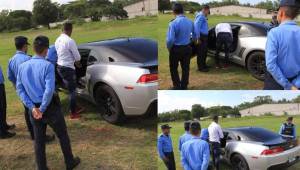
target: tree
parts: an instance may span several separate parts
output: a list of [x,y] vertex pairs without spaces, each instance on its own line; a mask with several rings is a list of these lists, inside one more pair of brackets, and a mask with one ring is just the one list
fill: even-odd
[[10,22],[12,22],[11,28],[12,26],[12,28],[18,30],[16,29],[24,30],[28,29],[32,27],[32,13],[29,11],[21,10],[17,10],[9,13],[8,17],[10,18]]
[[171,4],[170,0],[158,0],[158,10],[163,13],[164,13],[165,10],[170,10],[171,8]]
[[33,18],[36,23],[42,25],[47,26],[49,30],[50,28],[50,23],[57,21],[58,15],[58,4],[56,3],[52,3],[51,0],[35,0],[33,6]]
[[207,115],[206,109],[201,105],[199,104],[195,104],[193,105],[192,106],[192,111],[191,109],[192,117],[195,118],[200,119],[200,117],[208,116]]

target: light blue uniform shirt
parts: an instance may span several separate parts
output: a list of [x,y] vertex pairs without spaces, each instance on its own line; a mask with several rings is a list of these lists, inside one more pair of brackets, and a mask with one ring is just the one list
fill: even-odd
[[209,133],[207,128],[203,129],[202,128],[200,138],[203,140],[208,141],[209,139]]
[[183,15],[178,15],[174,20],[170,22],[169,27],[167,34],[167,42],[166,40],[167,47],[169,50],[171,49],[173,45],[186,45],[190,44],[191,40],[192,37],[193,39],[193,22]]
[[195,38],[198,39],[200,38],[200,34],[208,35],[209,31],[209,29],[207,19],[205,15],[201,12],[197,13],[195,18],[194,25]]
[[0,67],[0,84],[4,84],[4,78],[1,66]]
[[52,64],[56,65],[58,57],[57,52],[55,46],[56,45],[51,45],[49,48],[48,53],[46,59],[52,63]]
[[210,155],[209,144],[205,141],[200,139],[200,137],[193,137],[193,138],[182,145],[181,156],[181,160],[184,170],[207,170],[209,163],[210,159]]
[[[280,136],[281,135],[283,134],[283,129],[284,131],[285,126],[283,123],[279,131]],[[293,129],[293,135],[292,135],[295,140],[296,138],[296,127],[294,124]]]
[[[295,21],[286,21],[281,24],[277,27],[272,29],[268,34],[266,48],[266,63],[267,69],[276,81],[285,89],[290,90],[293,84],[300,89],[300,32],[300,28]],[[292,78],[296,76],[299,76],[292,82],[289,81],[288,78]]]
[[192,139],[192,135],[188,132],[184,132],[186,133],[182,135],[179,139],[179,151],[181,151],[181,148],[184,143],[191,139]]
[[165,156],[164,152],[165,153],[168,153],[173,152],[172,140],[169,134],[168,136],[167,136],[163,134],[161,134],[158,139],[157,146],[158,151],[160,158],[164,158]]
[[9,60],[7,72],[8,76],[8,80],[9,79],[15,87],[16,84],[18,71],[20,65],[25,62],[31,59],[30,56],[29,56],[25,53],[21,51],[17,51],[15,55]]
[[44,58],[35,55],[32,59],[22,64],[19,68],[17,79],[16,89],[19,96],[24,104],[30,109],[34,108],[37,103],[41,104],[40,107],[40,112],[44,113],[52,99],[53,94],[55,90],[55,77],[54,66]]

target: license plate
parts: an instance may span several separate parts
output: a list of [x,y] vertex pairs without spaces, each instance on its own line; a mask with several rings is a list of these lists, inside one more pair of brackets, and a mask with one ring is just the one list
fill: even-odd
[[289,158],[289,163],[291,163],[295,161],[296,160],[295,156],[294,158]]

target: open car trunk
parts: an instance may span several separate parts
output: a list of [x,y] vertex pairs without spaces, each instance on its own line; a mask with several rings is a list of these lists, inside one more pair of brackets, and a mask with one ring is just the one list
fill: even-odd
[[[230,48],[230,53],[234,52],[234,50],[235,52],[238,44],[238,36],[240,28],[240,26],[236,25],[231,25],[233,34],[233,42]],[[216,50],[216,42],[217,36],[216,38],[215,28],[211,28],[213,29],[210,29],[208,37],[208,49],[211,50]],[[224,49],[222,49],[221,52],[224,52]]]

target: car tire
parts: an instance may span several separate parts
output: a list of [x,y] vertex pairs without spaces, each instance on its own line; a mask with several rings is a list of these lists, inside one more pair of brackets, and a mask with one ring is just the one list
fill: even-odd
[[259,80],[263,81],[265,78],[266,67],[265,62],[265,53],[261,51],[257,51],[250,54],[247,59],[247,68],[249,72],[250,72],[252,76]]
[[100,110],[100,115],[101,113],[102,118],[110,123],[114,124],[118,124],[124,122],[125,118],[124,112],[122,106],[122,105],[117,95],[113,89],[110,86],[106,85],[103,84],[103,85],[98,86],[95,91],[95,99]]
[[231,162],[233,170],[249,170],[249,167],[247,162],[242,155],[238,154],[234,154],[231,159]]

